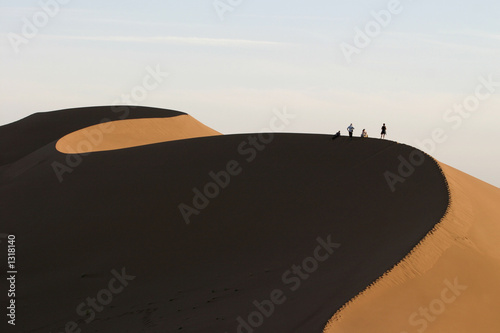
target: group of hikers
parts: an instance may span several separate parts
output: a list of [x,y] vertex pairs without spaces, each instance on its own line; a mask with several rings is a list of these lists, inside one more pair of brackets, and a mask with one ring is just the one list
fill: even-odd
[[[385,123],[383,123],[383,125],[381,129],[381,139],[385,139],[385,137],[387,133],[387,128]],[[352,122],[347,128],[348,134],[349,132],[349,137],[352,138],[353,136],[354,128]],[[361,135],[362,138],[368,138],[368,134],[366,130],[367,129],[363,129]],[[339,130],[334,137],[331,139],[336,139],[336,138],[341,136],[341,134]]]

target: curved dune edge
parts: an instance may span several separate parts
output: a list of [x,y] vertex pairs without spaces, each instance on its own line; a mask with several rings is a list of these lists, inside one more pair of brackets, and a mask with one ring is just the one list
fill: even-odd
[[107,151],[140,146],[163,142],[202,137],[222,135],[220,133],[206,126],[189,115],[182,115],[178,116],[165,118],[149,118],[131,119],[114,121],[91,126],[71,133],[59,139],[56,144],[56,148],[59,152],[67,154],[80,154],[92,152]]
[[450,195],[450,204],[444,217],[435,227],[410,253],[404,260],[349,302],[333,316],[324,329],[324,333],[343,332],[400,333],[423,332],[500,332],[500,323],[497,316],[500,311],[500,247],[498,243],[500,236],[500,224],[498,220],[500,213],[500,189],[483,182],[442,163],[439,164],[448,183]]

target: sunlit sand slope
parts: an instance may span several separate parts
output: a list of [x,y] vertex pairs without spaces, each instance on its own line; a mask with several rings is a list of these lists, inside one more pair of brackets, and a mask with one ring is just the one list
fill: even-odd
[[449,184],[451,204],[445,217],[403,262],[336,314],[324,331],[328,333],[356,333],[360,332],[379,333],[427,332],[431,333],[456,332],[468,333],[473,332],[500,332],[500,285],[500,189],[490,185],[444,164],[440,164]]
[[220,133],[204,125],[195,119],[188,115],[181,115],[181,116],[162,118],[153,118],[122,120],[91,126],[66,135],[57,142],[56,147],[61,153],[73,154],[120,149],[162,142],[201,137],[220,135]]

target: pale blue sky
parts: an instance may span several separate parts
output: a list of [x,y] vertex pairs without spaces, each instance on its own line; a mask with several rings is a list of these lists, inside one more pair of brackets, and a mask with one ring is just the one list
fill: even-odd
[[186,112],[223,133],[255,132],[267,127],[275,109],[285,109],[297,116],[285,131],[307,133],[329,133],[344,130],[353,121],[357,133],[366,128],[370,136],[378,137],[382,122],[388,123],[389,139],[413,145],[419,140],[430,138],[433,130],[442,127],[448,139],[429,152],[437,159],[500,187],[498,142],[500,119],[500,85],[455,129],[442,118],[448,109],[474,95],[481,78],[492,77],[500,83],[500,1],[461,1],[400,0],[400,14],[394,14],[366,48],[360,48],[349,64],[341,51],[342,42],[354,45],[355,27],[364,30],[367,24],[376,22],[371,14],[388,8],[390,1],[317,0],[305,1],[221,0],[222,3],[240,3],[220,19],[212,0],[202,1],[122,1],[70,0],[52,17],[16,51],[9,39],[15,34],[22,37],[26,19],[32,23],[34,15],[44,19],[41,4],[57,1],[0,1],[0,125],[12,122],[35,112],[82,106],[114,104],[143,82],[147,67],[159,67],[170,76],[137,104],[175,109]]

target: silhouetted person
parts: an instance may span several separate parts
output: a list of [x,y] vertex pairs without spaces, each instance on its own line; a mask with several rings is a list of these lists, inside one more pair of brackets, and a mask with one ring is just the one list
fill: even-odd
[[381,135],[381,139],[385,139],[387,129],[385,123],[384,123],[382,127]]
[[347,129],[349,133],[349,137],[352,138],[353,136],[353,132],[355,128],[353,127],[352,122]]
[[334,140],[341,136],[341,132],[339,130],[332,138],[332,140]]

